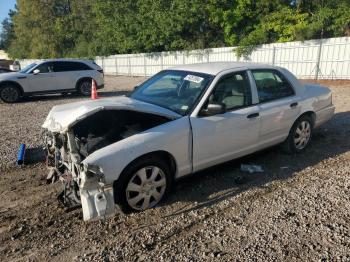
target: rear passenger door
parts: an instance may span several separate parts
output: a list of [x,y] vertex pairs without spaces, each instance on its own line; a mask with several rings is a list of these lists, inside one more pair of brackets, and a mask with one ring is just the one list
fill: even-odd
[[256,69],[251,71],[253,78],[254,78],[257,90],[259,102],[260,126],[258,147],[261,148],[281,142],[286,138],[292,125],[300,113],[300,107],[298,103],[300,98],[295,95],[295,91],[292,85],[284,75],[280,71],[272,69]]
[[76,88],[76,84],[79,79],[83,77],[91,77],[91,73],[93,70],[87,65],[81,62],[73,61],[57,61],[59,62],[54,62],[54,71],[56,72],[56,76],[57,84],[61,90],[70,89],[74,89]]
[[75,89],[76,79],[75,81],[74,72],[71,68],[71,62],[62,61],[58,61],[53,63],[54,65],[54,70],[56,75],[57,89],[60,90],[68,90]]

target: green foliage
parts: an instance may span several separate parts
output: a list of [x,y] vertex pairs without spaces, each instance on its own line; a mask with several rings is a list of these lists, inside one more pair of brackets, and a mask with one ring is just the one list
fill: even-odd
[[226,46],[238,46],[236,55],[243,56],[247,55],[259,45],[274,42],[282,42],[315,38],[350,35],[350,0],[333,1],[319,0],[200,0],[50,0],[17,0],[17,9],[8,19],[3,21],[3,27],[0,44],[12,57],[21,58],[84,57],[90,58],[99,55],[108,55],[122,53],[155,52],[165,51],[197,49]]
[[8,49],[10,46],[11,42],[14,38],[14,28],[13,21],[12,19],[16,12],[12,10],[10,10],[9,13],[9,17],[5,18],[2,22],[1,24],[2,30],[0,34],[0,49],[8,50]]

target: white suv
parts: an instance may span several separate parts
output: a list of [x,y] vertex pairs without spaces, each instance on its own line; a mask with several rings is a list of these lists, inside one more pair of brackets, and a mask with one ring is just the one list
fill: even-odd
[[95,62],[87,60],[57,59],[52,60],[46,60],[30,64],[18,72],[4,73],[0,75],[0,99],[7,103],[13,103],[18,101],[21,97],[39,94],[56,93],[61,93],[63,94],[76,91],[83,95],[90,95],[91,91],[92,78],[96,81],[97,88],[103,88],[104,84],[104,79],[103,70]]

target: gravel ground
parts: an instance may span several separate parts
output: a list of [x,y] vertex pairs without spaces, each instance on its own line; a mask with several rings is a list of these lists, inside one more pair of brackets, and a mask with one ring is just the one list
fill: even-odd
[[[15,104],[5,104],[0,101],[0,144],[3,145],[0,152],[0,170],[2,170],[13,166],[16,160],[18,150],[20,143],[25,143],[28,148],[35,148],[41,145],[42,141],[40,136],[41,126],[52,107],[56,105],[88,99],[90,99],[72,94],[67,96],[57,95],[52,95],[38,96],[25,99],[19,103]],[[146,79],[142,77],[105,77],[105,88],[97,91],[101,97],[106,97],[126,94],[128,90],[132,90],[132,88]]]
[[[82,222],[81,210],[66,212],[57,205],[56,195],[60,187],[58,183],[51,185],[45,185],[46,167],[42,164],[29,165],[23,168],[14,167],[13,163],[20,141],[32,147],[40,146],[40,126],[52,106],[82,99],[81,97],[69,97],[49,96],[28,99],[19,104],[12,105],[0,104],[1,159],[0,192],[0,261],[11,261],[171,261],[313,260],[350,261],[350,138],[350,82],[328,82],[333,92],[333,99],[337,109],[336,114],[331,121],[316,131],[310,148],[302,155],[285,155],[276,147],[209,169],[178,181],[171,195],[161,206],[144,212],[127,215],[117,215],[105,221]],[[100,94],[106,96],[121,94],[144,79],[121,77],[106,77],[106,88]],[[242,173],[239,169],[241,163],[261,164],[266,172],[250,174]]]

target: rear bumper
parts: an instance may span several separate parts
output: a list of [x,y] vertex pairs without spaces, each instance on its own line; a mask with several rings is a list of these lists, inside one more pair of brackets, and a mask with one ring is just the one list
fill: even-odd
[[335,106],[333,105],[328,107],[327,107],[321,110],[316,112],[316,116],[315,127],[317,127],[321,125],[330,119],[334,114],[335,110]]

